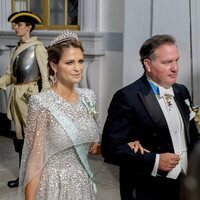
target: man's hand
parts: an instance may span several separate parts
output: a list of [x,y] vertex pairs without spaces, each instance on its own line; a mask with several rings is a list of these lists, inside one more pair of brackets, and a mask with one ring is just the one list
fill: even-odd
[[91,146],[90,150],[89,151],[90,154],[96,155],[100,155],[101,153],[101,145],[97,143],[93,143]]
[[143,148],[139,141],[135,141],[133,142],[129,142],[128,144],[131,149],[134,150],[134,151],[136,154],[139,150],[143,155],[144,153],[145,152],[149,152],[147,149]]
[[179,155],[177,155],[173,153],[162,153],[164,154],[160,154],[160,157],[158,169],[162,171],[169,171],[176,167],[177,164],[179,163],[180,159]]

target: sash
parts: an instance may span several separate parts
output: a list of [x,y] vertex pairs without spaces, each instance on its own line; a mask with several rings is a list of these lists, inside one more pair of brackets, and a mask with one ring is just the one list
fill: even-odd
[[93,182],[92,177],[93,179],[93,174],[89,166],[88,159],[87,160],[87,155],[88,153],[84,147],[81,143],[81,141],[79,137],[78,136],[78,131],[77,129],[71,120],[65,115],[57,110],[56,107],[49,107],[47,108],[51,113],[57,120],[63,128],[70,138],[75,145],[79,140],[79,144],[74,146],[77,153],[81,161],[89,176],[93,183],[93,187],[95,194],[97,191],[96,184]]

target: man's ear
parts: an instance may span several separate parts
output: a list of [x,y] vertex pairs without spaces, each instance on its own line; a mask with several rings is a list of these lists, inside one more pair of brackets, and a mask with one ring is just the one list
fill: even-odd
[[151,62],[149,59],[144,59],[143,64],[144,62],[145,69],[147,72],[151,72],[151,65],[152,67]]
[[29,30],[29,33],[31,31],[32,27],[31,23],[30,25],[27,26]]

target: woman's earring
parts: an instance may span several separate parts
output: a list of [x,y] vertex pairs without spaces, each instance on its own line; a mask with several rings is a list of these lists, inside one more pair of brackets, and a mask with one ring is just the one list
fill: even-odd
[[50,79],[52,83],[53,86],[57,81],[56,71],[55,73],[54,71],[54,75],[50,75]]
[[57,82],[57,75],[56,74],[57,72],[53,65],[53,63],[50,63],[50,65],[54,73],[53,77],[51,74],[50,79],[53,85],[54,84]]
[[54,71],[53,82],[53,84],[57,82],[57,74],[56,76],[57,71]]

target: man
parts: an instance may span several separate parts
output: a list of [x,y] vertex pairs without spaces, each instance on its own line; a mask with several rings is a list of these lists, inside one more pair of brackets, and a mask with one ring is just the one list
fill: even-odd
[[[188,91],[185,86],[176,83],[179,68],[178,65],[179,55],[177,46],[174,38],[169,35],[157,35],[145,41],[140,50],[141,62],[144,68],[144,73],[142,77],[133,83],[117,91],[113,97],[108,112],[108,116],[104,127],[102,139],[102,154],[106,160],[120,165],[120,191],[122,200],[128,200],[133,199],[133,191],[136,187],[136,200],[178,200],[180,197],[180,183],[182,178],[186,172],[187,166],[187,157],[194,145],[199,139],[199,135],[193,118],[194,114],[191,109],[191,99]],[[151,152],[136,153],[131,149],[129,143],[138,139],[142,146]]]
[[[23,11],[19,12],[16,12],[10,15],[8,19],[9,22],[13,23],[13,27],[16,33],[20,40],[15,48],[11,50],[10,59],[6,74],[0,78],[0,89],[6,90],[6,87],[10,85],[10,93],[8,103],[7,115],[9,119],[14,121],[16,128],[16,139],[14,139],[14,143],[15,149],[19,154],[19,162],[20,164],[22,150],[23,146],[24,132],[24,128],[26,123],[27,107],[28,99],[30,95],[37,93],[41,90],[43,91],[49,88],[48,74],[47,69],[47,54],[46,50],[41,42],[35,37],[31,37],[31,31],[35,28],[35,24],[39,24],[43,22],[38,16],[33,13],[27,11]],[[18,179],[8,182],[8,186],[12,188],[18,186]]]

